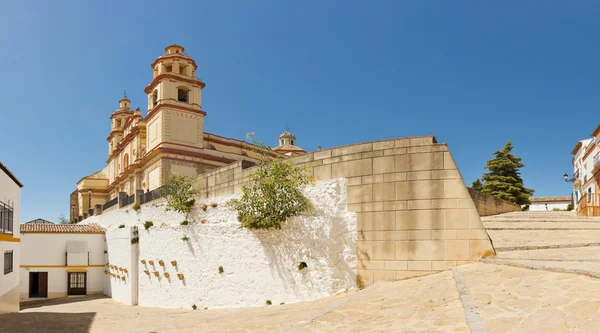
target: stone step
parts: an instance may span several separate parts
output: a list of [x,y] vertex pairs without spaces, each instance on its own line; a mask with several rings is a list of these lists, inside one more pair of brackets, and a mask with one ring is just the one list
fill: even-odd
[[570,273],[600,278],[600,262],[593,262],[587,261],[583,262],[579,261],[543,261],[521,260],[495,259],[491,258],[487,258],[485,259],[481,259],[481,262],[499,265],[504,265],[522,268],[525,268],[537,270],[542,270],[555,272]]
[[566,247],[574,247],[587,246],[600,242],[600,229],[594,230],[578,230],[564,229],[558,230],[539,229],[535,230],[486,230],[493,243],[494,248],[501,250],[527,249]]
[[514,246],[494,246],[495,251],[498,252],[514,251],[529,250],[552,249],[558,249],[575,248],[595,246],[600,246],[600,242],[592,242],[588,243],[580,243],[558,244],[532,245]]
[[566,248],[562,247],[543,249],[519,250],[511,251],[497,252],[495,258],[504,259],[542,260],[555,261],[600,261],[600,246],[589,245],[587,246]]
[[490,222],[484,221],[483,224],[487,230],[589,230],[600,229],[600,222],[557,222],[553,223],[541,222]]

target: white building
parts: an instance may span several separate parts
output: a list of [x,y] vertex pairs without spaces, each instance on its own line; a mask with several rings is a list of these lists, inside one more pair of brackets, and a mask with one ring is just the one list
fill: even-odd
[[529,206],[529,211],[552,211],[556,209],[562,210],[566,210],[572,202],[571,196],[554,196],[552,197],[544,197],[532,198],[530,199],[531,203]]
[[594,167],[593,159],[588,157],[592,154],[596,147],[594,138],[589,138],[578,142],[572,151],[574,157],[572,161],[574,169],[573,174],[574,183],[573,184],[573,194],[575,203],[578,203],[582,196],[587,194],[596,193],[595,185],[593,187],[593,179],[592,170]]
[[103,294],[105,280],[104,268],[105,262],[105,230],[97,224],[86,225],[42,224],[33,223],[20,225],[21,236],[20,295],[21,301],[36,298],[57,298],[72,295]]
[[0,251],[3,255],[3,269],[0,273],[0,313],[15,312],[19,312],[19,269],[19,241],[20,201],[20,190],[23,186],[21,182],[13,175],[5,165],[0,162]]

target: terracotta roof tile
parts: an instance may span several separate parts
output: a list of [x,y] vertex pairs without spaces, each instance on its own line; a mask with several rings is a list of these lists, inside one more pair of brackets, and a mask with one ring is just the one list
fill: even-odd
[[21,224],[20,229],[21,233],[95,233],[102,234],[106,232],[106,230],[98,224],[89,224],[85,225],[81,224]]
[[571,196],[553,196],[549,197],[544,197],[532,198],[529,200],[533,203],[538,202],[557,202],[570,201],[572,200]]

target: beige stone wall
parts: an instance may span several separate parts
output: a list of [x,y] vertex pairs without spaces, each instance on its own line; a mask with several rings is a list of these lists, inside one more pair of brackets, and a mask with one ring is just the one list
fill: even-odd
[[486,216],[500,214],[504,213],[517,211],[521,211],[521,206],[492,196],[478,191],[471,188],[467,188],[473,201],[480,216]]
[[[309,165],[314,177],[321,180],[343,178],[348,180],[348,210],[356,212],[359,232],[358,247],[358,282],[362,287],[377,281],[391,281],[429,274],[448,269],[452,266],[467,263],[474,259],[494,252],[493,248],[474,204],[447,146],[436,142],[434,137],[429,136],[387,140],[357,144],[318,151],[289,159],[299,165]],[[252,168],[243,168],[243,162],[238,162],[199,176],[198,185],[202,195],[209,197],[231,194],[240,191],[247,175],[252,172]]]

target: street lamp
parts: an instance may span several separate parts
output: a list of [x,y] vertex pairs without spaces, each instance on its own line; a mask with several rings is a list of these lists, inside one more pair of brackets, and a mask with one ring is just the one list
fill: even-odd
[[568,174],[566,173],[563,175],[565,182],[573,182],[577,179],[574,177],[570,179],[569,178]]

